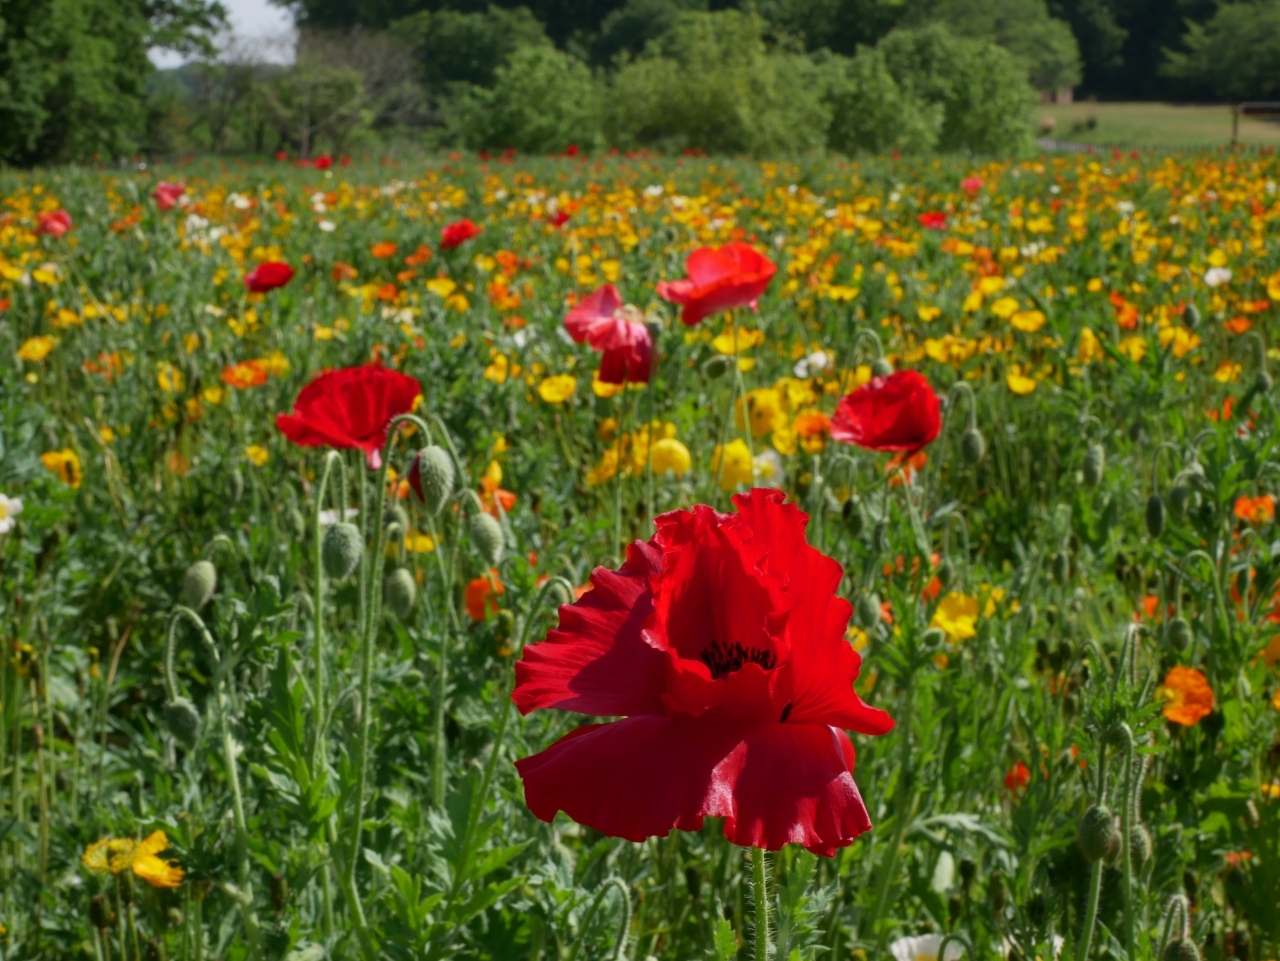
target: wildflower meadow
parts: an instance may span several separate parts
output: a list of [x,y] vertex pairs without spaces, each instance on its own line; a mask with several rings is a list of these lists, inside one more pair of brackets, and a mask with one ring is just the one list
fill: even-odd
[[1280,162],[1269,150],[1080,154],[1013,161],[811,158],[791,163],[570,151],[566,155],[231,160],[0,174],[0,959],[658,961],[1276,959],[1280,943],[1280,427],[1271,367],[1280,356]]

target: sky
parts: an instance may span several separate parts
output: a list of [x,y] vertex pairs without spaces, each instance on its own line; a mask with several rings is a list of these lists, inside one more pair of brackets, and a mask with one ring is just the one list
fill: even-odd
[[[221,0],[228,11],[232,34],[237,40],[252,43],[268,42],[276,51],[283,45],[278,42],[285,36],[292,34],[293,25],[291,15],[285,10],[264,0]],[[180,65],[187,60],[183,56],[166,51],[152,50],[151,60],[159,67],[166,68]],[[268,55],[268,59],[281,59],[283,54]]]

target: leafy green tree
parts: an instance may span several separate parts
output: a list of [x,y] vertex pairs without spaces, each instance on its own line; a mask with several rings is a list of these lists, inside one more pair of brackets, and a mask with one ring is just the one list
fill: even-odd
[[940,21],[962,36],[993,41],[1017,55],[1025,64],[1030,82],[1039,90],[1053,90],[1076,85],[1082,79],[1079,49],[1069,25],[1050,16],[1045,0],[934,0],[920,6],[911,19],[918,21]]
[[658,38],[675,24],[681,13],[691,11],[706,11],[708,0],[627,0],[626,4],[611,12],[602,22],[599,34],[591,45],[595,62],[608,65],[620,54],[638,55],[649,42]]
[[1168,51],[1165,71],[1168,75],[1206,86],[1219,96],[1233,100],[1274,98],[1280,95],[1280,0],[1227,3],[1205,24],[1190,23],[1184,42],[1187,52]]
[[560,153],[572,144],[595,148],[600,142],[600,106],[598,89],[587,65],[545,43],[519,47],[495,72],[493,88],[459,85],[446,109],[449,126],[469,147],[491,149],[513,148],[528,153]]
[[620,67],[611,84],[607,129],[618,146],[654,145],[670,149],[698,149],[718,153],[783,154],[823,148],[831,113],[822,98],[821,72],[802,52],[767,48],[764,39],[765,22],[757,16],[729,10],[712,13],[683,13],[668,31],[647,46],[642,56]]
[[550,44],[541,24],[525,6],[509,9],[490,4],[485,11],[465,13],[454,10],[423,11],[396,23],[393,31],[415,50],[421,72],[421,79],[428,89],[442,91],[450,84],[459,82],[490,88],[494,83],[498,69],[518,48]]
[[147,122],[145,99],[148,81],[154,71],[146,52],[156,44],[186,51],[211,48],[211,36],[225,21],[225,11],[214,0],[12,0],[0,6],[0,161],[17,164],[88,159],[98,155],[114,156],[135,151],[145,134]]
[[866,153],[886,153],[893,150],[909,153],[927,152],[935,146],[940,136],[944,112],[940,104],[927,104],[917,97],[909,82],[899,86],[888,67],[883,52],[874,48],[862,47],[853,58],[833,56],[826,63],[829,85],[826,97],[833,113],[827,145],[845,154]]

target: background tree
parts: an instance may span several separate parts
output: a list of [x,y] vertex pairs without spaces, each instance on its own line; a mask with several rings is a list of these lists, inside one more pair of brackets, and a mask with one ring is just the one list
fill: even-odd
[[1167,51],[1166,75],[1206,86],[1216,95],[1233,101],[1280,97],[1280,2],[1276,0],[1224,4],[1205,25],[1191,23],[1185,39],[1186,53]]

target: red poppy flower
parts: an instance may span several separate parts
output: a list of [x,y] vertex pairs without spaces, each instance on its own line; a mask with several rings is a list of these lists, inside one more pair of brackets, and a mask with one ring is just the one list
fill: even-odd
[[557,229],[561,227],[571,219],[570,214],[562,208],[556,211],[549,221],[550,225]]
[[315,159],[314,164],[314,168],[320,170],[326,170],[332,167],[333,163],[333,160],[331,156],[326,154]]
[[177,204],[179,199],[186,191],[185,185],[181,183],[160,182],[151,195],[161,211],[167,211],[171,209]]
[[565,327],[576,343],[588,342],[593,349],[603,352],[597,378],[602,382],[616,384],[627,382],[648,383],[650,378],[652,350],[651,338],[644,324],[619,316],[623,304],[617,289],[611,284],[606,284],[585,298],[573,308],[565,318]]
[[274,261],[257,264],[254,270],[244,275],[244,284],[251,293],[264,293],[287,285],[295,275],[294,269],[286,263]]
[[448,224],[442,230],[440,248],[445,249],[454,249],[466,241],[479,235],[483,229],[468,218]]
[[863,703],[853,690],[861,659],[844,637],[852,606],[835,594],[843,569],[804,541],[807,516],[776,491],[757,489],[734,498],[738,514],[721,514],[704,505],[661,515],[652,540],[632,543],[622,570],[595,569],[590,592],[561,609],[560,628],[524,650],[512,698],[523,713],[547,707],[624,719],[578,728],[539,754],[517,761],[530,811],[547,822],[561,809],[576,821],[609,835],[637,841],[679,830],[699,831],[705,817],[724,817],[724,834],[732,843],[775,850],[791,842],[828,857],[871,827],[853,775],[854,751],[845,729],[881,735],[894,726],[888,715]]
[[379,469],[389,423],[395,416],[411,412],[421,389],[417,380],[404,374],[377,366],[362,366],[325,372],[313,379],[299,394],[292,414],[279,414],[276,419],[277,427],[295,444],[310,447],[327,446],[339,449],[359,449],[365,452],[370,469]]
[[768,286],[777,270],[773,262],[748,244],[735,242],[716,249],[703,247],[691,253],[686,262],[687,278],[670,282],[662,281],[656,286],[659,296],[671,302],[683,305],[681,319],[684,324],[691,326],[720,311],[745,306],[755,310],[758,298]]
[[982,189],[984,185],[984,180],[976,176],[971,176],[962,180],[960,185],[963,190],[970,193],[974,193]]
[[62,238],[73,228],[72,218],[65,209],[59,209],[51,212],[39,214],[39,225],[36,231],[36,235],[47,234],[56,238]]
[[1011,793],[1016,795],[1028,786],[1031,776],[1028,767],[1021,761],[1017,761],[1004,777],[1004,784]]
[[901,370],[884,377],[876,377],[842,399],[838,405],[831,427],[831,437],[836,440],[879,451],[917,451],[935,439],[941,430],[940,409],[938,398],[923,376],[913,370]]
[[289,158],[287,152],[283,151],[277,151],[275,156],[278,161],[285,161]]
[[917,218],[922,227],[933,230],[945,230],[947,221],[946,214],[940,211],[933,211],[920,214]]

